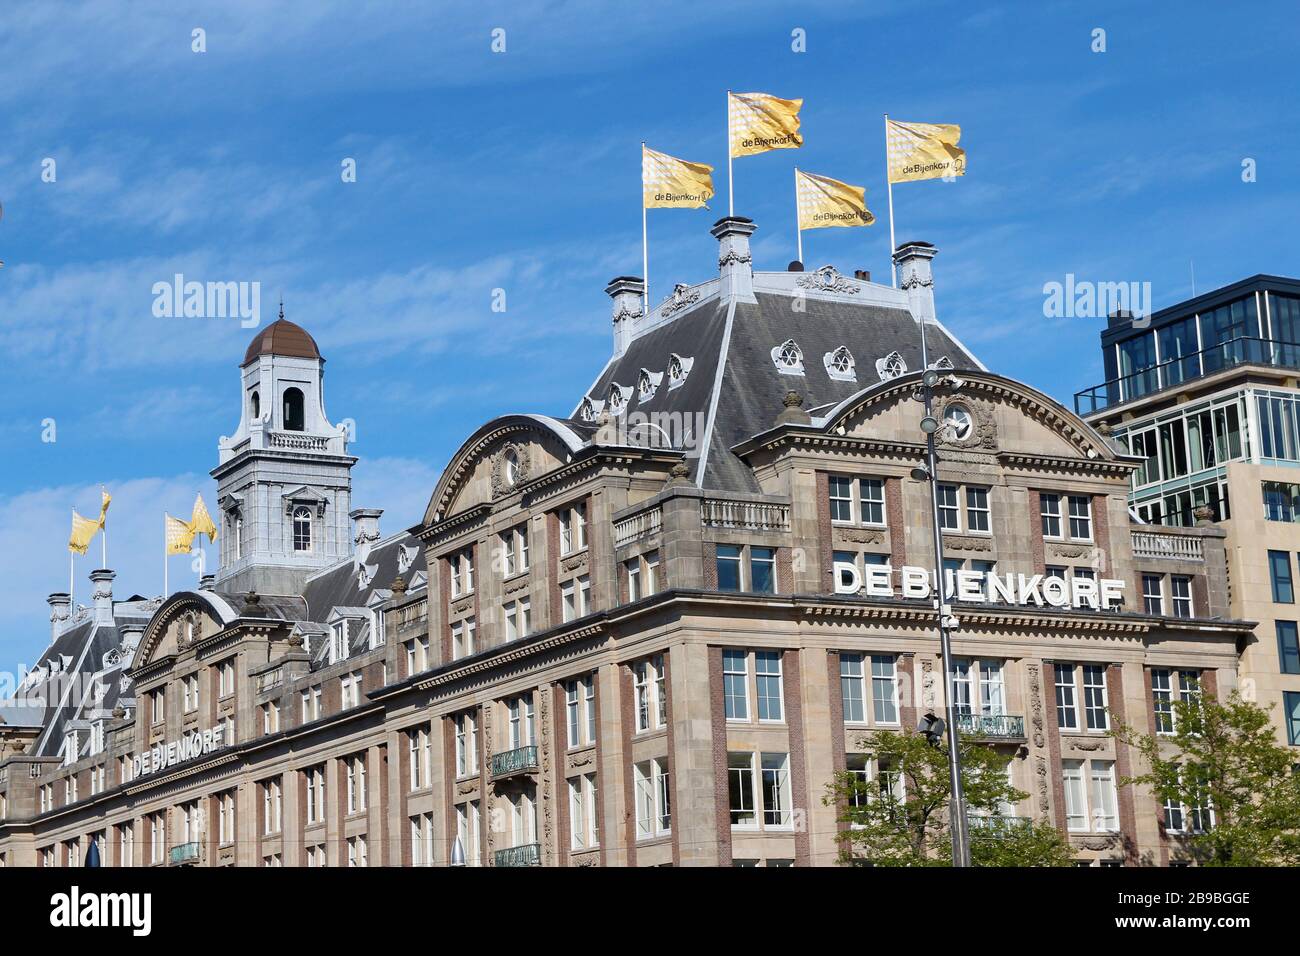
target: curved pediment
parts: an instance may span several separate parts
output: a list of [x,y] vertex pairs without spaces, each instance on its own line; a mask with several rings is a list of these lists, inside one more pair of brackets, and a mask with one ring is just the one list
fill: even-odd
[[153,615],[145,629],[132,667],[132,671],[141,669],[153,661],[180,652],[194,642],[211,636],[222,630],[238,616],[234,608],[218,595],[205,591],[178,592],[168,597]]
[[460,448],[445,468],[426,509],[424,523],[428,525],[478,505],[488,503],[511,493],[518,487],[567,463],[584,445],[584,440],[565,423],[545,416],[527,415],[512,415],[495,419],[480,428]]
[[[961,385],[956,390],[937,388],[933,412],[945,425],[936,436],[940,448],[1050,458],[1074,458],[1120,463],[1125,457],[1077,415],[1028,385],[990,373],[963,370],[959,374]],[[825,432],[838,435],[892,441],[920,442],[925,438],[918,425],[925,412],[919,394],[920,374],[912,373],[869,386],[833,407],[822,421]]]

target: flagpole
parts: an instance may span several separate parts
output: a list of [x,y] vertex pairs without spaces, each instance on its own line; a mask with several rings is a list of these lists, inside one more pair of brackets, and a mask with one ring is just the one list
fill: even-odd
[[801,265],[803,262],[802,239],[799,209],[798,179],[799,173],[797,165],[794,169],[795,196],[796,204],[796,223],[797,245],[797,258]]
[[168,564],[167,541],[167,521],[165,512],[164,517],[164,583],[163,600],[165,601],[168,595]]
[[889,131],[887,112],[884,116],[886,156],[886,169],[890,230],[890,248],[889,253],[891,265],[891,285],[897,289],[896,263],[894,261],[894,252],[896,248],[895,237],[894,215],[892,195],[892,179],[889,169],[889,146],[888,139]]
[[649,282],[648,277],[647,217],[647,211],[645,203],[645,190],[644,169],[645,158],[644,154],[646,145],[642,140],[642,176],[643,180],[642,199],[642,235],[643,257],[643,308],[642,313],[643,317],[648,317],[649,312],[648,307]]
[[730,104],[731,92],[728,88],[727,93],[727,141],[728,163],[728,182],[729,204],[729,217],[734,216],[734,194],[732,178],[732,157],[730,147]]

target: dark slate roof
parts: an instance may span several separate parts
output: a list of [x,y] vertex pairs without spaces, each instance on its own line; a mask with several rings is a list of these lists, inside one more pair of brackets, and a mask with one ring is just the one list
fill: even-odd
[[[365,558],[365,565],[375,569],[366,587],[359,587],[359,563],[353,558],[349,558],[315,575],[307,581],[303,595],[307,609],[297,617],[323,624],[334,607],[365,607],[376,589],[390,589],[394,579],[401,573],[409,585],[414,575],[426,569],[423,547],[419,539],[406,532],[401,532],[374,544]],[[404,572],[399,572],[399,557],[402,547],[415,550],[414,559]]]
[[[669,392],[666,376],[652,400],[642,405],[634,389],[627,411],[697,413],[707,425],[717,381],[717,406],[701,479],[698,457],[691,460],[693,478],[703,488],[752,493],[760,490],[750,469],[729,450],[736,444],[771,427],[783,408],[783,398],[789,389],[801,393],[804,408],[830,407],[880,380],[875,362],[897,350],[910,371],[921,367],[918,324],[907,309],[807,295],[800,310],[792,308],[792,297],[774,292],[757,292],[757,303],[737,302],[727,337],[727,309],[714,298],[635,338],[627,350],[602,373],[588,395],[595,400],[605,400],[612,382],[635,388],[641,368],[663,373],[672,352],[696,360],[684,386]],[[955,368],[979,368],[979,361],[937,324],[926,326],[930,362],[947,357]],[[833,380],[826,371],[822,356],[846,345],[855,359],[856,381]],[[772,350],[792,338],[802,351],[804,375],[780,374],[773,363]]]

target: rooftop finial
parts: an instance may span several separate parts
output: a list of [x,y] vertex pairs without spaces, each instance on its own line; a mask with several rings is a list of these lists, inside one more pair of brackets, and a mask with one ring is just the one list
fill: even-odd
[[281,293],[279,304],[279,319],[283,320],[284,318],[283,297]]

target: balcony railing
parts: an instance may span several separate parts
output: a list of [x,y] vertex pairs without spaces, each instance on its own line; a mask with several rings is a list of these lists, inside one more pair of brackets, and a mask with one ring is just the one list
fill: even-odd
[[1023,716],[1003,715],[957,714],[957,726],[959,731],[973,736],[987,738],[1023,739],[1025,735],[1024,728],[1024,720]]
[[714,528],[785,532],[790,530],[790,504],[722,499],[703,499],[701,512],[702,522],[705,527]]
[[970,814],[968,818],[969,828],[972,834],[996,837],[1005,837],[1015,829],[1032,827],[1032,820],[1027,817],[994,815]]
[[492,755],[490,766],[492,777],[500,777],[538,770],[538,754],[536,745],[530,745]]
[[634,514],[614,523],[614,534],[616,547],[621,547],[645,537],[649,537],[659,533],[662,527],[662,509],[658,507]]
[[494,857],[495,867],[515,867],[540,866],[540,846],[537,842],[519,846],[504,848],[496,851]]
[[1075,394],[1075,410],[1082,415],[1090,415],[1112,406],[1179,385],[1192,379],[1239,365],[1252,364],[1300,369],[1300,344],[1275,340],[1250,337],[1238,337],[1185,356],[1178,357],[1106,382]]
[[201,844],[197,842],[188,842],[171,847],[169,853],[169,865],[181,865],[199,862]]
[[1204,561],[1203,540],[1198,536],[1132,530],[1131,535],[1133,555],[1137,558],[1169,559],[1187,561]]

